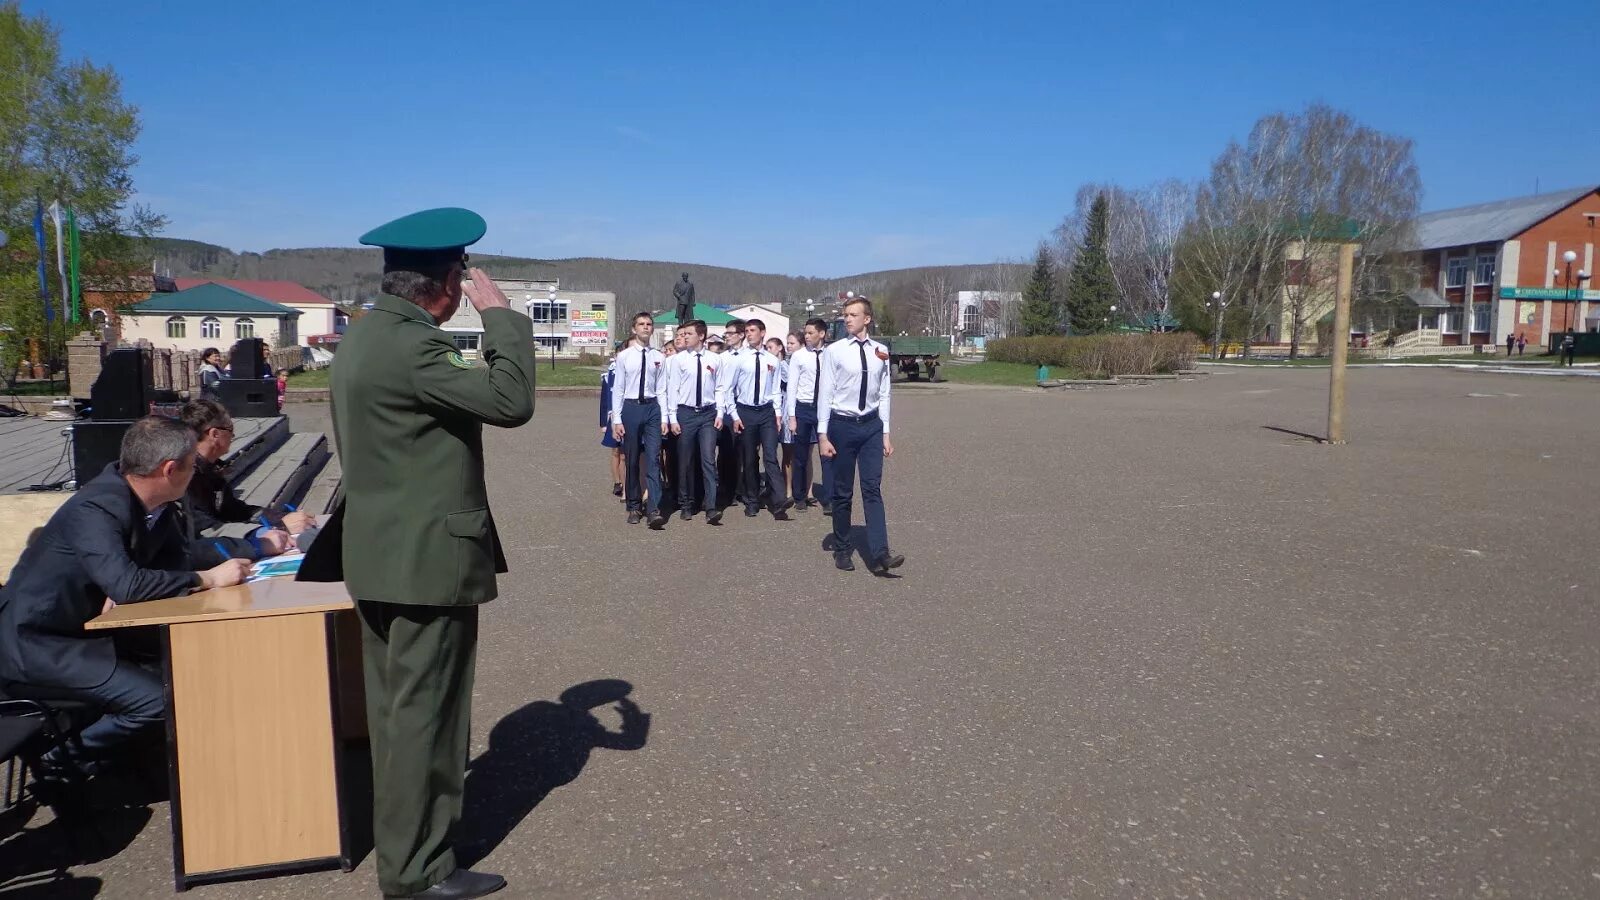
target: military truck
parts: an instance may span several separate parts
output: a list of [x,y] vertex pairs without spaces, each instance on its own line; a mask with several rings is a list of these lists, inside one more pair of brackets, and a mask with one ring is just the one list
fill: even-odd
[[[873,334],[873,339],[886,346],[890,354],[891,366],[911,381],[919,381],[924,373],[929,381],[936,382],[941,380],[937,374],[942,354],[950,345],[950,337],[928,336],[890,336]],[[829,326],[829,341],[841,340],[847,337],[842,318],[836,318]]]

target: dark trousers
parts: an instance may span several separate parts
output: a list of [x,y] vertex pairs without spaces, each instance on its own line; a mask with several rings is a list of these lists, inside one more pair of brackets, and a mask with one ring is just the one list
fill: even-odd
[[747,507],[758,505],[762,491],[761,469],[757,459],[758,450],[765,458],[765,485],[770,492],[769,504],[781,505],[786,497],[781,461],[778,454],[779,437],[774,410],[769,405],[753,406],[739,404],[738,411],[743,427],[741,437],[744,474],[744,500]]
[[883,468],[883,439],[882,422],[875,413],[868,418],[857,420],[830,415],[829,438],[837,453],[833,463],[833,494],[831,511],[835,541],[840,548],[851,548],[850,527],[855,476],[859,470],[868,544],[866,558],[872,561],[888,553],[886,512],[881,493],[881,483]]
[[103,713],[79,733],[72,759],[90,770],[117,755],[117,751],[143,732],[159,727],[164,721],[166,709],[163,681],[158,671],[119,657],[110,677],[99,685],[87,688],[73,688],[15,683],[6,683],[6,690],[14,696],[43,701],[75,700],[92,704]]
[[[816,446],[813,442],[817,434],[818,415],[815,404],[797,403],[791,472],[791,494],[797,504],[813,498],[813,482],[811,476],[811,459]],[[821,471],[820,488],[817,498],[831,503],[833,460],[821,456],[819,466]]]
[[737,435],[734,433],[732,416],[724,416],[724,426],[718,435],[718,479],[719,491],[715,498],[719,508],[725,508],[733,503],[736,495],[742,495],[743,491],[741,478],[742,466],[742,446]]
[[697,463],[703,484],[703,508],[709,512],[716,500],[718,483],[717,478],[716,449],[718,432],[714,427],[716,413],[714,407],[698,410],[688,406],[680,406],[676,412],[681,431],[679,436],[678,476],[680,510],[695,512],[694,470]]
[[416,894],[440,882],[458,867],[452,839],[461,817],[466,762],[470,747],[470,716],[478,622],[477,606],[439,607],[362,601],[357,604],[363,627],[363,655],[374,792],[374,842],[380,889],[387,894]]
[[660,473],[661,415],[659,404],[653,401],[640,402],[624,401],[621,417],[625,432],[623,440],[625,459],[626,485],[625,490],[626,508],[630,511],[647,509],[641,495],[640,472],[640,455],[645,459],[644,490],[648,492],[648,511],[654,512],[660,508],[662,493]]
[[678,477],[680,452],[678,436],[671,434],[670,430],[661,438],[662,452],[662,460],[660,474],[662,485],[662,501],[656,505],[658,509],[669,510],[678,507],[681,497]]

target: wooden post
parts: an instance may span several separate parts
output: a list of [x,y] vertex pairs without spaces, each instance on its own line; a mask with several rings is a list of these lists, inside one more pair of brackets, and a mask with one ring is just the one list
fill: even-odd
[[1331,355],[1331,367],[1328,418],[1328,443],[1345,444],[1344,427],[1346,360],[1350,321],[1350,312],[1355,244],[1345,243],[1339,249]]

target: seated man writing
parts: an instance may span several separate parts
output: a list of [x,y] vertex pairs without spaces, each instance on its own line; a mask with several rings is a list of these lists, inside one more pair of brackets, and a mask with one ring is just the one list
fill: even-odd
[[[219,463],[231,447],[234,424],[227,410],[215,400],[199,399],[186,403],[179,415],[195,436],[197,458],[194,477],[189,486],[187,506],[196,532],[194,550],[197,559],[218,563],[222,557],[219,551],[226,551],[227,557],[253,560],[277,555],[295,547],[305,551],[317,525],[314,517],[295,511],[266,510],[246,503],[234,493]],[[213,536],[224,524],[260,522],[264,526],[241,537]],[[281,529],[269,526],[274,521],[281,525]]]
[[92,773],[120,743],[163,720],[165,705],[161,675],[119,655],[113,639],[102,632],[86,632],[85,624],[118,604],[178,596],[197,588],[206,589],[240,584],[250,571],[248,560],[230,560],[202,572],[190,566],[188,536],[174,506],[188,487],[195,466],[194,438],[188,428],[176,420],[151,416],[134,422],[121,442],[120,459],[84,485],[54,513],[35,541],[25,550],[0,593],[0,680],[7,691],[43,699],[79,699],[94,703],[105,713],[80,734],[81,761],[46,757],[46,768],[74,763]]

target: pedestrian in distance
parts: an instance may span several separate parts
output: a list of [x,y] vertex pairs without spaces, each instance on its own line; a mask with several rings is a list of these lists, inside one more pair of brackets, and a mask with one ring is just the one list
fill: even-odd
[[1512,356],[1516,341],[1516,335],[1513,333],[1508,333],[1506,337],[1506,350],[1508,358]]

